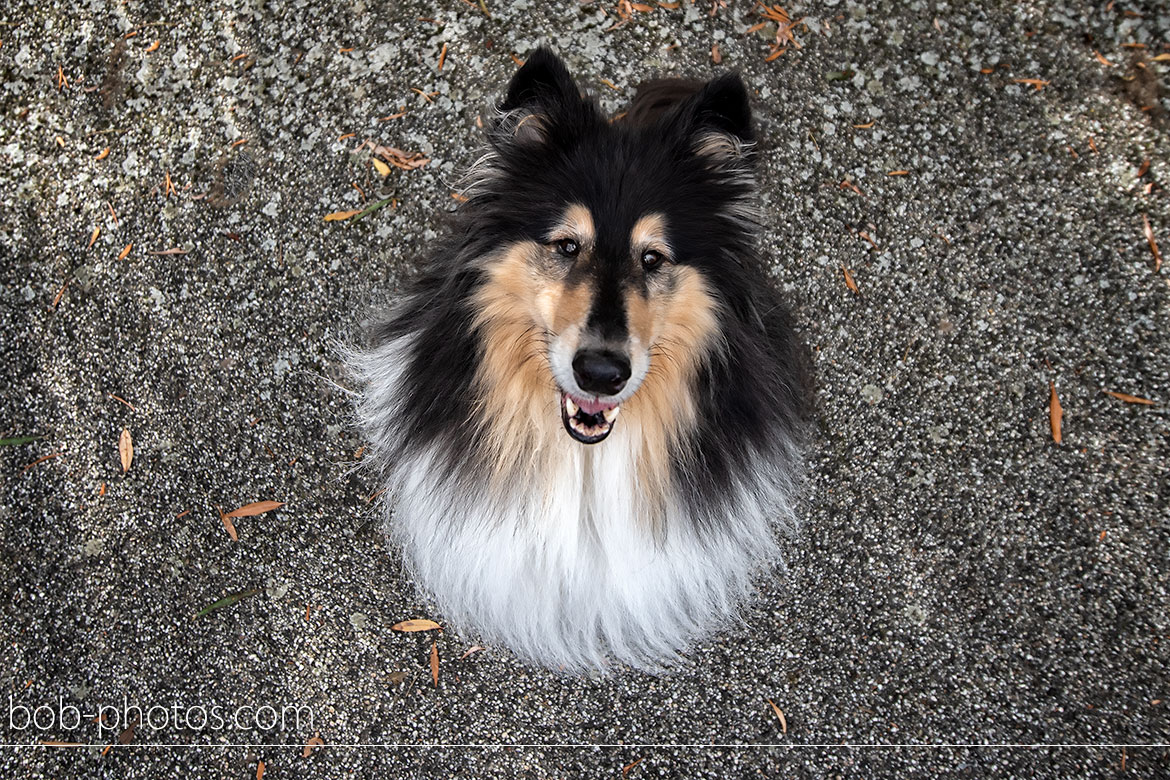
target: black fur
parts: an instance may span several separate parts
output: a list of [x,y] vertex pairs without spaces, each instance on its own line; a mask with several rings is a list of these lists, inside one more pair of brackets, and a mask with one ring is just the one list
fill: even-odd
[[[482,279],[480,261],[489,251],[520,239],[542,241],[566,203],[584,203],[596,217],[599,257],[620,257],[635,220],[654,210],[666,214],[675,261],[699,269],[722,304],[721,346],[706,364],[699,379],[700,426],[674,453],[677,482],[698,522],[718,524],[733,482],[754,479],[756,458],[789,459],[791,443],[799,442],[810,399],[808,361],[757,251],[756,226],[726,204],[753,201],[754,133],[747,90],[738,74],[725,74],[705,84],[675,80],[649,83],[641,89],[624,121],[610,123],[593,99],[583,97],[559,58],[540,48],[516,74],[500,107],[502,118],[490,131],[491,169],[458,213],[453,233],[410,286],[405,302],[374,334],[378,344],[414,333],[403,384],[413,389],[403,400],[400,449],[440,442],[454,476],[478,474],[476,426],[466,424],[473,412],[471,386],[480,353],[470,300]],[[727,159],[713,159],[696,152],[696,144],[713,133],[733,140],[736,153]],[[629,265],[614,261],[602,269],[602,287],[613,291],[642,281],[632,278]],[[606,328],[625,328],[621,313],[594,311]]]

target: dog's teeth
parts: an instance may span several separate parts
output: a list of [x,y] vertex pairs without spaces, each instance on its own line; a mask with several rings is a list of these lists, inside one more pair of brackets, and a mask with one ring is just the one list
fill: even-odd
[[603,415],[606,421],[612,424],[616,418],[620,409],[620,406],[615,406],[603,411]]
[[575,402],[567,395],[565,397],[565,405],[567,413],[571,417],[575,416],[578,412],[579,408]]

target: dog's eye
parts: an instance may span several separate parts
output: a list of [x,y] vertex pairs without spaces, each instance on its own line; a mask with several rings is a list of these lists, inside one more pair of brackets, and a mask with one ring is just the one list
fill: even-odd
[[665,259],[662,253],[654,250],[648,250],[642,254],[641,262],[645,270],[650,271],[654,271],[663,263]]
[[561,254],[567,257],[574,257],[579,253],[580,249],[579,244],[572,239],[563,239],[556,242],[557,251]]

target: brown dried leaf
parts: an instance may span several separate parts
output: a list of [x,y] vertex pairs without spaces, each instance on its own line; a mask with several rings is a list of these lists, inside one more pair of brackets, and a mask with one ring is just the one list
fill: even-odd
[[719,65],[722,61],[722,57],[718,43],[712,45],[711,50],[711,58],[714,64]]
[[1050,425],[1053,439],[1055,443],[1060,444],[1062,441],[1062,435],[1061,426],[1063,414],[1063,410],[1058,397],[1054,382],[1050,381]]
[[1162,258],[1147,215],[1143,214],[1144,233],[1155,261],[1155,272],[1159,272],[1162,262]]
[[360,213],[360,210],[351,210],[349,211],[341,211],[328,214],[324,217],[324,222],[339,221],[350,219]]
[[433,640],[432,644],[432,648],[430,656],[430,664],[434,685],[437,689],[439,673],[439,656],[437,648],[437,642]]
[[61,451],[40,457],[23,467],[21,474],[26,472],[30,469],[41,463],[62,456]]
[[843,273],[846,284],[849,290],[856,294],[859,294],[859,289],[851,273],[846,267],[842,266],[841,268]]
[[484,646],[475,645],[470,647],[460,656],[459,660],[463,660],[474,653],[482,651],[486,649]]
[[284,506],[284,502],[270,501],[262,501],[250,503],[228,513],[224,516],[231,518],[248,517],[259,515],[276,509],[280,507]]
[[383,177],[385,177],[389,175],[391,171],[390,166],[380,160],[375,158],[371,158],[372,163],[379,174]]
[[910,171],[903,169],[891,171],[886,175],[891,176],[901,176],[908,175]]
[[321,739],[318,730],[315,735],[306,742],[302,755],[305,759],[312,754],[313,748],[325,745],[323,739]]
[[259,760],[257,767],[256,780],[263,780],[265,769],[265,763],[263,760]]
[[786,735],[787,729],[787,725],[785,715],[775,703],[771,699],[767,699],[768,704],[769,704],[780,722],[782,733]]
[[131,466],[134,452],[133,447],[132,436],[128,429],[123,429],[120,435],[118,443],[118,449],[121,463],[124,473],[128,472]]
[[99,161],[104,159],[109,156],[110,151],[110,147],[105,147],[99,154],[94,157],[95,161]]
[[220,518],[231,539],[237,543],[239,540],[237,531],[231,518],[226,514],[221,511],[220,514]]
[[853,183],[847,178],[839,183],[838,187],[841,189],[847,188],[860,196],[864,196],[864,194],[857,185]]
[[1046,86],[1052,82],[1046,80],[1035,78],[1016,78],[1011,81],[1017,83],[1031,85],[1038,91],[1042,90]]
[[112,393],[108,393],[108,397],[121,403],[132,410],[132,411],[137,412],[138,410],[135,406],[127,401],[123,398]]
[[119,254],[117,258],[119,261],[125,259],[129,254],[132,248],[133,244],[131,243],[126,245],[122,251]]
[[644,759],[641,757],[623,767],[622,772],[622,777],[624,778],[628,776],[629,772],[639,764]]
[[400,622],[392,626],[392,630],[404,632],[417,632],[435,630],[441,630],[441,626],[437,623],[433,621],[425,619],[414,619]]
[[374,149],[374,154],[381,157],[390,164],[405,170],[412,170],[423,167],[431,161],[419,153],[409,154],[397,148],[378,145]]
[[1156,402],[1148,399],[1114,391],[1103,390],[1102,392],[1127,403],[1145,405],[1156,405]]
[[93,229],[87,248],[91,248],[96,241],[100,234],[100,226]]
[[1150,159],[1145,159],[1141,164],[1137,173],[1137,178],[1143,177],[1149,169],[1150,165]]

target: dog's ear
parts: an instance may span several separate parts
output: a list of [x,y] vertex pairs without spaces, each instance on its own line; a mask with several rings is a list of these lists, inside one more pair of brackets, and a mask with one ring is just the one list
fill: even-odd
[[722,161],[744,157],[755,139],[748,90],[738,73],[726,73],[708,82],[681,107],[674,120],[697,154]]
[[568,122],[582,107],[583,101],[579,90],[562,60],[546,47],[540,47],[530,55],[527,61],[514,75],[509,85],[506,98],[499,106],[500,118],[496,125],[497,135],[508,137],[518,142],[542,142],[547,138],[551,125],[562,120]]
[[748,142],[754,140],[751,110],[747,88],[739,74],[734,72],[724,74],[707,83],[695,98],[695,110],[698,123]]
[[521,108],[549,108],[556,105],[580,101],[580,93],[562,60],[548,48],[542,46],[532,53],[526,62],[514,75],[509,85],[507,96],[500,107],[503,112]]

